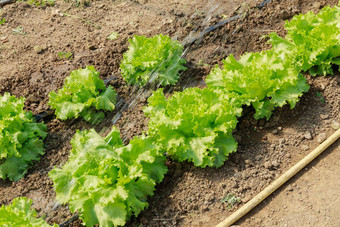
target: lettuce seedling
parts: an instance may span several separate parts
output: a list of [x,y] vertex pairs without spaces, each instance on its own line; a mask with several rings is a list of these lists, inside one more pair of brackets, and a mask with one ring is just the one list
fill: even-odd
[[204,167],[208,166],[215,167],[221,166],[227,158],[229,153],[236,151],[237,144],[232,135],[232,130],[236,127],[237,119],[241,114],[242,110],[234,98],[223,93],[218,90],[193,88],[189,88],[181,92],[176,92],[170,98],[166,99],[162,89],[158,89],[148,100],[149,104],[144,110],[147,117],[150,117],[149,124],[149,132],[155,139],[167,152],[173,159],[180,161],[188,161],[193,162],[195,166]]
[[57,200],[63,204],[68,203],[69,207],[72,212],[79,211],[81,218],[86,226],[92,226],[98,224],[101,226],[119,226],[124,225],[129,218],[133,215],[137,216],[142,210],[148,206],[147,197],[153,195],[156,183],[161,182],[167,170],[165,163],[165,157],[157,145],[152,142],[152,138],[146,137],[135,137],[128,146],[123,146],[119,132],[115,127],[105,139],[99,135],[92,129],[88,131],[78,131],[75,135],[71,142],[72,148],[68,161],[61,169],[55,167],[49,174],[54,183]]
[[[15,198],[11,204],[7,205],[8,206],[2,205],[0,208],[0,226],[6,227],[15,226],[19,226],[40,227],[50,227],[52,226],[48,224],[41,218],[37,218],[37,212],[33,209],[31,209],[32,201],[33,200],[28,199],[25,197],[18,197],[20,198]],[[54,224],[53,227],[57,227],[59,225]]]
[[242,56],[238,62],[233,55],[228,56],[223,62],[223,70],[216,66],[207,77],[206,82],[208,87],[214,89],[222,89],[225,93],[234,94],[242,105],[252,105],[256,112],[254,116],[257,119],[265,117],[269,119],[275,107],[281,107],[289,102],[292,109],[299,100],[303,93],[308,91],[309,87],[304,77],[293,67],[291,62],[283,60],[278,54],[271,50],[267,50],[259,53],[247,53]]
[[130,46],[128,51],[123,55],[123,59],[120,66],[123,78],[130,84],[142,86],[148,82],[153,83],[159,83],[164,86],[167,85],[173,85],[179,80],[179,71],[187,69],[182,65],[187,62],[181,57],[183,53],[183,46],[177,41],[172,41],[169,37],[160,34],[150,38],[147,38],[143,36],[135,36],[131,39],[129,39]]
[[65,79],[65,83],[62,89],[60,89],[57,93],[53,91],[49,93],[49,104],[53,110],[55,108],[55,113],[58,119],[64,120],[81,117],[93,124],[97,124],[103,120],[105,116],[103,112],[99,112],[98,110],[113,111],[115,107],[116,97],[116,91],[110,86],[106,88],[104,81],[99,78],[99,72],[95,70],[93,66],[87,66],[86,68],[72,71],[70,76]]
[[46,131],[47,129],[46,125],[42,123],[36,123],[32,113],[24,111],[24,104],[25,100],[23,97],[18,99],[14,96],[12,96],[8,93],[6,93],[2,96],[0,96],[0,178],[5,179],[8,177],[11,181],[16,181],[21,179],[26,173],[30,165],[35,161],[39,160],[41,155],[44,154],[43,140],[47,135]]
[[308,71],[312,75],[323,75],[332,74],[332,64],[340,65],[340,7],[338,6],[332,7],[326,6],[317,14],[310,12],[294,16],[291,21],[286,21],[285,28],[287,31],[287,35],[283,38],[274,33],[270,33],[270,42],[276,52],[280,53],[281,57],[286,58],[293,58],[289,61],[293,62],[297,70],[302,71]]

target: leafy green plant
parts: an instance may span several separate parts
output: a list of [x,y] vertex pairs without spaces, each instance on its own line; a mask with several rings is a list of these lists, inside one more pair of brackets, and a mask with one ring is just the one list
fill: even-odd
[[316,91],[316,96],[319,98],[322,103],[326,102],[325,101],[325,100],[321,93],[317,92]]
[[238,197],[237,197],[231,193],[230,193],[220,201],[223,203],[226,203],[227,204],[229,209],[230,209],[236,204],[240,202],[240,198]]
[[26,35],[26,33],[22,27],[18,26],[17,28],[13,29],[12,30],[14,34]]
[[21,2],[25,1],[29,4],[31,5],[42,6],[54,6],[55,4],[55,0],[16,0],[19,1],[23,1]]
[[144,109],[146,116],[150,117],[149,124],[149,132],[164,148],[171,157],[177,160],[182,161],[186,160],[193,162],[195,166],[203,167],[210,166],[218,167],[222,165],[227,158],[229,153],[236,151],[237,144],[232,136],[232,130],[236,127],[237,121],[236,117],[241,115],[242,110],[232,95],[227,95],[217,90],[193,88],[189,88],[181,92],[177,92],[167,99],[165,97],[162,89],[157,90],[148,100],[149,106]]
[[23,111],[25,99],[23,98],[18,99],[14,96],[12,96],[8,93],[6,93],[2,96],[0,96],[0,178],[5,179],[8,177],[11,181],[16,181],[21,179],[26,174],[27,170],[33,161],[37,161],[43,153],[43,140],[47,135],[46,131],[47,127],[42,123],[36,123],[31,112]]
[[73,52],[66,52],[68,53],[64,52],[59,52],[58,55],[60,59],[65,59],[69,60],[72,59],[73,54],[71,53]]
[[58,119],[65,120],[72,118],[77,118],[80,116],[93,124],[97,124],[103,120],[105,116],[103,112],[99,112],[98,110],[112,111],[115,107],[116,97],[116,93],[112,87],[110,86],[106,88],[104,81],[99,78],[99,72],[95,70],[93,66],[87,66],[86,68],[72,71],[69,77],[66,78],[63,88],[58,91],[58,93],[53,91],[49,93],[49,104],[53,110],[55,108],[55,113]]
[[120,35],[116,32],[112,32],[107,38],[107,39],[112,40],[114,40],[118,38],[119,36]]
[[137,137],[130,141],[129,146],[124,146],[121,140],[117,129],[114,127],[110,134],[104,138],[97,134],[94,130],[77,132],[71,142],[72,148],[68,162],[60,169],[55,167],[49,174],[53,181],[56,192],[56,199],[62,203],[69,203],[69,207],[72,212],[79,211],[82,219],[86,226],[92,226],[98,224],[101,226],[113,226],[124,225],[131,215],[137,216],[144,208],[148,206],[147,197],[152,195],[156,184],[162,180],[167,170],[165,163],[165,158],[158,146],[152,143],[152,138],[144,137]]
[[3,18],[1,19],[0,20],[0,25],[4,24],[6,21],[6,20],[7,19]]
[[183,51],[183,46],[177,41],[172,41],[168,36],[164,36],[160,34],[151,38],[147,38],[143,36],[135,36],[131,39],[129,39],[130,46],[128,51],[123,55],[123,59],[120,66],[123,78],[130,84],[145,85],[148,81],[160,83],[164,86],[169,84],[173,85],[178,81],[179,75],[178,76],[179,71],[187,69],[183,65],[186,61],[181,58]]
[[324,75],[332,73],[332,64],[336,64],[340,66],[340,7],[338,6],[332,7],[326,6],[317,14],[310,12],[293,17],[293,19],[285,24],[285,28],[287,31],[287,35],[283,38],[274,33],[270,34],[270,41],[275,51],[281,54],[282,58],[293,58],[291,59],[298,71],[309,71],[311,75]]
[[[20,197],[14,199],[11,204],[7,205],[8,206],[2,205],[0,208],[0,226],[6,227],[15,226],[19,226],[42,227],[49,227],[52,226],[48,224],[41,218],[37,218],[37,212],[33,209],[31,209],[32,201],[33,200],[28,199],[25,197]],[[53,227],[57,227],[56,223],[55,225],[54,223]]]
[[238,62],[232,54],[224,60],[223,70],[216,66],[207,77],[206,82],[208,87],[214,89],[218,88],[227,93],[231,93],[236,95],[238,100],[244,105],[252,105],[256,111],[254,118],[259,119],[265,117],[269,119],[275,107],[281,107],[288,102],[293,109],[303,92],[309,91],[309,87],[304,77],[295,70],[290,61],[285,61],[278,56],[272,49],[257,53],[248,53],[242,56]]

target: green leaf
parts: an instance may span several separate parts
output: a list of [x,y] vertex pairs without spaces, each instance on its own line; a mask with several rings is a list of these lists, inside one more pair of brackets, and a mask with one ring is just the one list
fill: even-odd
[[112,32],[107,38],[107,39],[112,40],[114,40],[118,38],[119,36],[120,35],[116,32]]
[[39,160],[39,156],[43,154],[43,144],[42,140],[47,136],[46,132],[47,128],[43,123],[36,123],[31,112],[23,111],[25,99],[23,98],[18,99],[6,92],[3,96],[0,96],[0,178],[5,179],[8,177],[11,181],[15,180],[15,181],[19,180],[24,176],[34,160]]
[[[14,199],[11,204],[7,205],[8,206],[2,205],[0,208],[0,226],[7,227],[18,226],[41,227],[47,227],[51,226],[46,223],[42,218],[37,218],[37,212],[33,209],[31,209],[32,201],[33,200],[28,199],[25,197],[20,197]],[[56,223],[52,226],[57,227]]]
[[107,89],[104,82],[104,81],[99,78],[99,72],[96,71],[93,66],[87,66],[86,68],[72,71],[70,76],[65,79],[64,87],[57,92],[52,91],[49,95],[49,104],[55,111],[57,118],[64,120],[81,117],[93,124],[97,124],[103,120],[105,116],[103,112],[99,112],[96,110],[114,111],[116,100],[116,93],[110,85]]
[[124,146],[120,138],[119,131],[114,127],[110,133],[104,138],[97,134],[93,129],[88,131],[78,131],[75,135],[71,142],[72,148],[68,162],[60,169],[55,167],[49,174],[53,181],[57,200],[62,203],[69,203],[69,207],[72,212],[79,211],[84,223],[88,226],[92,226],[98,224],[101,226],[122,226],[133,215],[137,215],[148,205],[147,201],[147,197],[153,195],[156,183],[161,181],[167,171],[165,164],[165,158],[159,147],[153,144],[153,139],[145,136],[133,138],[128,146]]
[[129,39],[130,46],[128,51],[123,55],[123,59],[120,66],[123,78],[130,84],[137,85],[145,85],[148,81],[152,83],[160,83],[164,86],[169,84],[173,85],[178,81],[179,75],[179,71],[187,69],[183,66],[186,61],[181,58],[183,51],[183,46],[177,41],[172,41],[168,36],[164,36],[160,34],[150,38],[147,38],[143,36],[135,36],[131,39]]
[[[206,82],[208,87],[212,89],[216,88],[221,89],[227,94],[231,94],[235,95],[241,104],[252,105],[256,111],[254,118],[259,119],[265,117],[269,119],[275,107],[281,107],[288,102],[293,107],[304,92],[308,91],[309,87],[303,77],[294,68],[289,58],[284,55],[281,56],[272,50],[268,50],[257,53],[248,53],[242,56],[238,62],[232,54],[223,61],[223,70],[216,66],[207,77]],[[279,47],[286,48],[290,48],[286,42],[282,42]],[[281,40],[278,37],[273,40]]]
[[[174,93],[171,97],[166,100],[161,89],[155,92],[149,99],[149,106],[144,109],[145,114],[150,117],[149,124],[149,132],[163,147],[167,152],[173,158],[179,161],[189,161],[193,162],[195,166],[203,167],[208,166],[220,167],[227,158],[228,154],[236,150],[236,142],[232,143],[232,130],[236,127],[237,121],[236,117],[241,115],[242,110],[233,95],[227,95],[217,90],[193,88],[189,88],[181,92]],[[222,142],[222,138],[227,140],[225,144]]]

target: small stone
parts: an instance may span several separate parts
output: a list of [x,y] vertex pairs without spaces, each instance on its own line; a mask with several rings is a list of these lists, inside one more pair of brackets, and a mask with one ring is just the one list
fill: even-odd
[[320,133],[317,137],[318,144],[319,143],[321,143],[327,139],[327,137],[326,133]]
[[306,151],[310,149],[308,145],[303,145],[301,146],[302,150]]
[[260,119],[258,123],[259,125],[260,126],[264,126],[265,122],[262,118],[261,121]]
[[38,102],[40,98],[36,95],[34,94],[32,94],[28,96],[26,100],[30,102]]
[[272,166],[277,167],[281,166],[280,165],[280,163],[276,160],[275,159],[272,163]]
[[319,2],[314,2],[313,4],[313,8],[320,9],[321,7],[321,3]]
[[258,161],[262,159],[262,156],[261,155],[257,155],[255,158],[257,162]]
[[140,221],[143,225],[147,225],[148,223],[148,219],[144,217],[142,217],[141,216]]
[[331,126],[334,130],[338,130],[340,127],[340,123],[334,120],[333,120],[331,124]]
[[290,185],[289,185],[286,190],[289,191],[293,191],[293,187]]
[[264,163],[264,168],[269,169],[271,167],[271,163],[268,161]]
[[322,114],[321,113],[320,118],[324,120],[328,118],[330,116],[328,115]]
[[87,47],[91,50],[96,50],[98,48],[94,45],[91,45]]
[[312,138],[311,132],[309,131],[308,131],[304,134],[304,138],[308,140],[311,140]]
[[282,127],[280,127],[276,128],[280,131],[282,130]]
[[246,196],[242,199],[240,200],[244,203],[248,202],[251,198],[251,196]]
[[275,134],[279,133],[278,132],[277,128],[276,130],[275,128],[272,133]]
[[34,50],[37,54],[41,54],[43,52],[43,48],[39,46],[36,46],[33,48]]
[[272,119],[273,121],[274,122],[278,122],[279,121],[279,117],[275,115],[275,117],[274,115]]
[[2,36],[1,38],[0,36],[0,41],[3,42],[3,43],[8,41],[8,37],[6,36]]
[[[241,174],[240,176],[240,173],[236,172],[234,175],[235,178],[240,178]],[[226,185],[224,183],[224,189]],[[222,187],[223,187],[223,186],[222,185]]]

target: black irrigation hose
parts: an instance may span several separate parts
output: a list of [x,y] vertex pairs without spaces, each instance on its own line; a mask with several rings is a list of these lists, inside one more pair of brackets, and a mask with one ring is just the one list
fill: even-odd
[[66,227],[67,226],[78,219],[79,217],[80,216],[76,213],[77,214],[74,214],[71,218],[60,224],[59,223],[59,227]]
[[41,122],[43,119],[46,123],[47,120],[51,120],[48,118],[51,117],[54,113],[54,111],[50,109],[47,110],[34,115],[33,116],[36,120],[37,122]]
[[262,8],[272,0],[266,0],[264,1],[261,3],[260,2],[259,8],[261,9]]
[[239,19],[243,17],[244,14],[240,14],[235,16],[234,16],[230,18],[224,20],[212,26],[207,28],[200,33],[199,34],[199,35],[191,39],[186,42],[183,43],[183,46],[189,45],[190,46],[196,41],[202,38],[207,34],[219,27],[228,23]]
[[5,5],[10,4],[15,2],[15,0],[1,0],[0,3],[0,7],[3,7]]
[[[196,41],[202,38],[207,34],[216,29],[224,25],[233,21],[235,21],[242,18],[242,17],[246,14],[242,13],[224,20],[223,20],[216,24],[207,28],[200,33],[199,34],[199,35],[183,43],[183,46],[189,45],[190,46]],[[262,2],[261,2],[258,8],[261,9],[272,0],[266,0]]]

